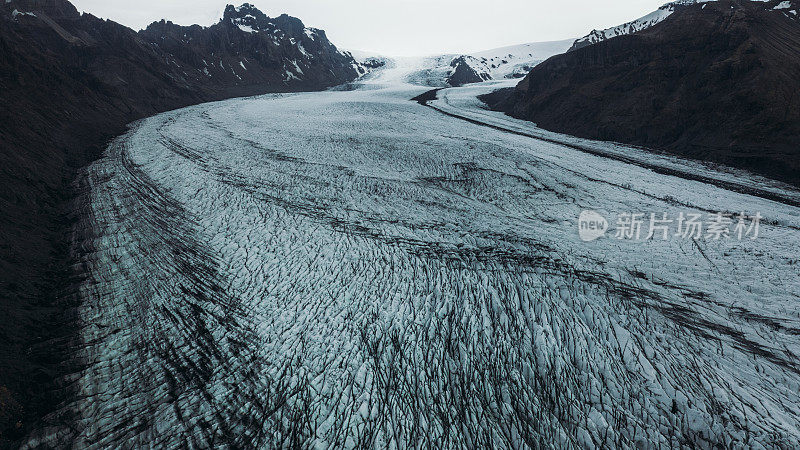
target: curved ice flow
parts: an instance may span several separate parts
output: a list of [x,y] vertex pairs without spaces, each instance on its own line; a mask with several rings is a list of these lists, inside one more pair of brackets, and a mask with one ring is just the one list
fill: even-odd
[[[459,121],[407,100],[425,90],[383,77],[379,89],[267,96],[200,105],[144,119],[112,144],[81,180],[86,192],[75,244],[87,276],[82,285],[80,371],[67,380],[77,393],[28,443],[85,447],[123,446],[354,447],[633,447],[672,446],[791,447],[800,438],[798,349],[798,209],[586,154],[564,147]],[[578,239],[575,220],[584,208],[606,212],[759,211],[768,218],[757,241],[679,241],[630,242],[604,238],[587,245]]]

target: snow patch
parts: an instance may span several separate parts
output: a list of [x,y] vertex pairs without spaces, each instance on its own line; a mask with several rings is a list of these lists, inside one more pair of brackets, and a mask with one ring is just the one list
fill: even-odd
[[306,50],[302,44],[303,43],[299,43],[297,46],[299,51],[305,56],[310,58],[312,55]]
[[293,61],[289,61],[292,63],[296,73],[300,75],[303,75],[303,71],[295,60],[291,60]]
[[237,27],[241,30],[248,33],[254,33],[258,30],[256,30],[250,26],[242,24],[237,24]]
[[25,16],[29,16],[36,17],[36,15],[32,12],[21,12],[16,9],[15,8],[12,12],[12,17],[13,19],[17,19],[17,17],[21,15]]

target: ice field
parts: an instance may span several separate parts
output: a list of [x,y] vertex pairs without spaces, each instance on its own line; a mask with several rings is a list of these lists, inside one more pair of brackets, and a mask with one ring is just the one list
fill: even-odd
[[[348,90],[264,96],[198,105],[136,122],[79,180],[84,196],[74,242],[85,276],[82,285],[80,369],[65,381],[77,395],[29,439],[28,446],[72,444],[77,447],[449,448],[798,448],[800,433],[800,207],[771,200],[570,147],[461,120],[409,100],[429,89],[404,83],[412,65],[392,68]],[[710,215],[717,212],[763,215],[757,239],[655,238],[615,239],[614,230],[619,213]],[[430,105],[492,124],[550,136],[534,126],[483,110],[475,97],[493,84],[444,90]],[[581,141],[584,145],[627,154],[725,180],[733,174],[610,144]],[[589,243],[579,239],[578,216],[586,209],[608,216],[611,231]],[[758,185],[788,200],[800,198],[796,191],[739,174],[734,178]]]

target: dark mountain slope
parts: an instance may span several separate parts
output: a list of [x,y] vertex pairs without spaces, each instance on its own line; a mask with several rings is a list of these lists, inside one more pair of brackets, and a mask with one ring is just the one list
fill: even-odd
[[611,140],[647,146],[694,158],[708,160],[746,169],[800,185],[800,24],[795,13],[797,1],[788,8],[778,2],[720,1],[680,8],[661,23],[638,33],[617,37],[554,57],[537,67],[510,93],[499,93],[486,98],[490,104],[516,117],[534,121],[542,128],[588,138]]
[[58,403],[66,391],[53,383],[63,371],[71,341],[70,290],[74,284],[69,248],[71,183],[78,168],[97,156],[108,139],[124,131],[126,123],[155,113],[205,101],[270,92],[320,89],[355,79],[363,70],[349,55],[338,52],[321,30],[306,29],[298,19],[281,16],[270,31],[249,33],[233,23],[246,8],[228,8],[225,19],[213,27],[180,27],[163,21],[138,34],[127,27],[86,14],[82,15],[66,0],[4,0],[0,2],[0,196],[0,352],[0,449],[24,434],[31,421]]

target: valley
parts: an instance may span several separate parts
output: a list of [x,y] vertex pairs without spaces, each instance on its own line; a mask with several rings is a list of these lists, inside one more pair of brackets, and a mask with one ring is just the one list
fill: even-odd
[[[87,273],[81,285],[79,372],[73,373],[75,395],[30,436],[27,445],[303,447],[533,447],[556,444],[559,448],[715,445],[790,448],[800,435],[797,297],[800,291],[796,254],[800,215],[796,207],[668,175],[559,144],[466,122],[409,100],[429,89],[406,81],[419,67],[393,64],[342,91],[268,95],[192,106],[139,121],[80,175],[82,217],[73,244]],[[764,215],[758,239],[614,239],[614,216],[626,212],[670,214],[745,211]],[[531,126],[479,106],[480,84],[440,92],[451,109],[507,127]],[[589,243],[579,239],[578,218],[583,210],[596,210],[611,219],[609,235]],[[771,188],[790,199],[798,193],[777,183]],[[711,170],[687,165],[684,170]]]

